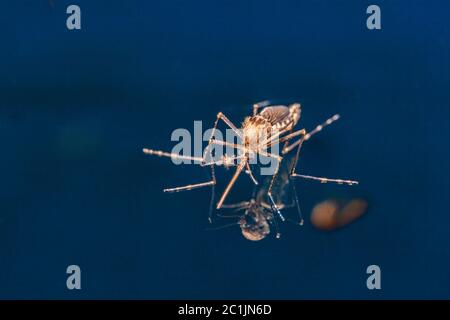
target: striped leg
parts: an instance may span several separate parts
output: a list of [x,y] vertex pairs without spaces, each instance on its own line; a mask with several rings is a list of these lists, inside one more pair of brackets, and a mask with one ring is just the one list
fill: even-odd
[[358,181],[339,179],[334,179],[322,177],[318,177],[306,175],[297,174],[295,171],[303,142],[308,140],[315,134],[321,131],[325,127],[331,124],[339,119],[341,117],[337,114],[332,117],[328,119],[323,123],[315,127],[316,128],[305,135],[286,149],[286,153],[296,146],[298,146],[297,152],[294,161],[291,173],[291,176],[295,178],[302,178],[306,179],[319,181],[322,183],[327,183],[329,182],[341,184],[354,185],[358,184]]

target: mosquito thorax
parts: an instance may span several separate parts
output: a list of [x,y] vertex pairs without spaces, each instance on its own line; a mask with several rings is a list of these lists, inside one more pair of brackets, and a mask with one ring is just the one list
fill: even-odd
[[247,117],[244,121],[242,126],[242,130],[244,139],[244,145],[248,147],[251,146],[256,146],[267,137],[269,133],[271,128],[271,124],[264,118],[262,116],[256,115],[257,116]]

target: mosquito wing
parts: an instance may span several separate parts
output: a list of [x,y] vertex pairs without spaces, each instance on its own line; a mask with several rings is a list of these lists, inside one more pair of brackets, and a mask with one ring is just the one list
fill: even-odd
[[273,106],[264,108],[261,112],[260,115],[261,116],[268,120],[271,124],[272,125],[283,122],[284,120],[288,119],[289,115],[289,108],[285,106],[279,105],[281,106]]

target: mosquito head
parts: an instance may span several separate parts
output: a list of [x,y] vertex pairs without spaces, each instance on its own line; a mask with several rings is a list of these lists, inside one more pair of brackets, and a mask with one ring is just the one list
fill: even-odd
[[240,219],[239,223],[243,236],[247,239],[253,241],[258,241],[263,239],[270,233],[270,229],[269,224],[267,220],[261,210],[254,210],[251,208],[249,208],[244,216]]

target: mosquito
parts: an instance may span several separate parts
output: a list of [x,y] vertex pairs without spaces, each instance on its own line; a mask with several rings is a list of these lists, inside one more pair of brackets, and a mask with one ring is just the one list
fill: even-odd
[[[252,196],[250,200],[232,204],[223,204],[222,209],[233,209],[234,215],[217,213],[218,216],[224,218],[238,218],[236,222],[215,228],[213,230],[239,225],[243,236],[247,239],[253,241],[260,241],[270,234],[271,226],[274,226],[276,230],[276,238],[280,238],[281,235],[273,207],[269,202],[267,198],[267,190],[271,179],[266,179],[260,187],[255,187]],[[276,180],[273,185],[273,197],[278,209],[283,210],[297,206],[297,210],[299,215],[299,224],[303,225],[303,219],[300,208],[297,194],[292,180],[290,176],[291,166],[293,162],[292,156],[289,160],[285,159],[280,169]],[[236,213],[244,211],[243,215]],[[298,222],[291,220],[296,224]]]
[[[295,178],[301,178],[319,181],[323,183],[331,182],[350,185],[359,184],[352,180],[334,179],[297,174],[295,169],[303,142],[308,140],[315,134],[319,132],[325,127],[338,120],[340,116],[336,114],[309,132],[303,129],[293,131],[300,119],[301,107],[300,103],[294,103],[288,106],[284,105],[273,105],[267,100],[253,105],[253,114],[245,118],[239,130],[222,112],[218,113],[207,145],[201,158],[182,155],[144,148],[143,153],[175,159],[183,159],[192,160],[203,166],[211,166],[211,180],[204,182],[172,188],[164,189],[164,192],[176,192],[210,186],[212,187],[209,221],[211,222],[212,208],[214,200],[216,180],[214,166],[237,166],[236,170],[216,205],[216,209],[222,208],[223,204],[238,178],[243,171],[247,173],[255,185],[259,185],[251,170],[250,163],[254,163],[258,156],[267,157],[276,160],[276,165],[267,193],[272,209],[277,213],[281,220],[285,220],[273,198],[273,184],[277,177],[279,169],[285,155],[297,148],[293,166],[290,175]],[[240,143],[230,143],[226,141],[216,139],[215,134],[219,121],[224,122],[240,139]],[[238,156],[232,157],[224,156],[218,159],[208,162],[209,149],[214,145],[227,146],[237,150]],[[267,151],[270,147],[284,143],[281,155],[273,153]]]
[[[233,204],[223,204],[222,208],[227,209],[234,209],[234,212],[244,211],[244,214],[240,215],[223,215],[218,213],[218,216],[225,218],[238,218],[239,220],[234,223],[215,228],[218,229],[235,225],[239,225],[243,236],[247,239],[253,241],[258,241],[263,239],[270,234],[270,226],[274,224],[276,231],[276,238],[280,238],[281,235],[279,231],[279,227],[274,212],[273,207],[264,200],[263,194],[259,192],[256,197],[255,194],[249,201],[245,201]],[[277,206],[279,210],[287,209],[296,205],[293,203],[287,204],[277,202]]]
[[[226,218],[237,218],[239,221],[216,228],[214,230],[237,225],[240,227],[242,235],[247,239],[253,241],[260,241],[270,234],[270,225],[275,224],[277,231],[277,238],[279,238],[280,234],[278,230],[278,226],[271,207],[262,201],[258,193],[258,197],[253,196],[249,201],[245,201],[234,204],[223,204],[222,208],[235,209],[234,212],[239,212],[245,210],[244,214],[226,215],[217,214],[221,217]],[[279,204],[279,210],[281,210],[285,207],[281,204]]]

